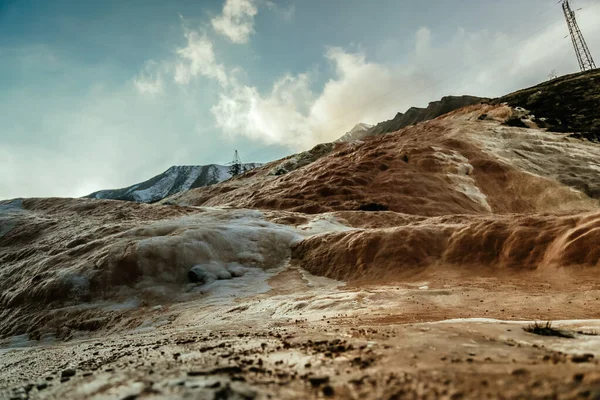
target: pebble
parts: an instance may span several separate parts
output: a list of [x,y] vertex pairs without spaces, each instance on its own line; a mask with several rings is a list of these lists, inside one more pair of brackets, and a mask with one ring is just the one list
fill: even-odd
[[335,392],[331,385],[327,385],[323,387],[322,392],[323,390],[323,395],[327,397],[331,397],[334,396]]
[[574,363],[584,363],[591,362],[595,355],[587,353],[589,354],[578,355],[574,355],[571,357],[571,361]]
[[318,387],[325,384],[329,383],[329,377],[327,376],[317,376],[313,377],[310,377],[309,380],[310,384],[314,387]]
[[76,374],[76,370],[72,369],[66,369],[62,371],[61,376],[62,378],[66,378],[74,376]]

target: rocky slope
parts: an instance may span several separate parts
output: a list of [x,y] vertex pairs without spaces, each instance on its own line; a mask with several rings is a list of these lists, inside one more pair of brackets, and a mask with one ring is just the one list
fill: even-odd
[[393,119],[379,123],[374,126],[369,126],[365,124],[359,124],[350,131],[335,142],[343,142],[361,139],[365,137],[383,134],[397,131],[405,127],[434,119],[440,116],[460,108],[480,103],[489,100],[483,98],[472,96],[446,96],[440,100],[429,103],[428,107],[424,108],[412,107],[404,113],[398,113]]
[[597,108],[600,101],[600,68],[589,72],[563,76],[541,84],[532,88],[524,89],[497,99],[495,103],[506,103],[514,107],[522,107],[528,110],[535,116],[538,123],[552,131],[559,132],[573,132],[583,137],[596,141],[600,141],[600,113]]
[[[309,151],[282,159],[221,183],[176,194],[154,204],[88,199],[20,199],[0,203],[0,398],[206,398],[210,399],[303,398],[497,398],[594,398],[600,391],[600,276],[600,145],[570,132],[551,132],[541,126],[545,123],[519,100],[515,105],[489,102],[463,107],[436,118],[389,133],[341,143],[322,144]],[[567,78],[563,93],[577,93],[583,78],[596,79],[594,72]],[[535,321],[555,320],[559,330],[530,325]]]
[[369,204],[377,203],[394,212],[425,216],[460,214],[495,214],[594,210],[600,197],[598,176],[600,147],[593,143],[535,128],[530,129],[507,126],[503,123],[515,113],[510,107],[499,105],[476,105],[459,110],[437,119],[404,129],[390,135],[369,138],[364,141],[332,145],[313,162],[282,175],[271,173],[281,162],[271,163],[255,170],[250,174],[211,187],[192,190],[169,198],[169,202],[183,205],[204,206],[226,205],[237,207],[287,210],[310,213],[357,210]]
[[[121,200],[148,203],[152,203],[163,199],[177,193],[200,187],[209,186],[231,178],[228,166],[211,164],[203,166],[174,166],[162,173],[146,181],[124,188],[98,191],[85,196],[87,198]],[[261,165],[257,163],[249,163],[242,166],[246,169],[250,170]]]

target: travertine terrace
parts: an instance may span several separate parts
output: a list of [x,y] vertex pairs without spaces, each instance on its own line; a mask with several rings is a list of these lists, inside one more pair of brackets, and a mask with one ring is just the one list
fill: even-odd
[[[10,398],[197,398],[201,399],[308,398],[394,399],[413,398],[598,398],[600,394],[600,246],[600,145],[578,132],[553,132],[547,129],[551,115],[535,115],[517,104],[485,101],[397,131],[342,143],[320,145],[311,151],[279,160],[222,183],[181,193],[154,205],[90,199],[17,199],[0,203],[0,256],[1,320],[0,396]],[[563,337],[537,335],[523,329],[538,321],[551,321]],[[199,282],[189,282],[190,267],[209,278]]]

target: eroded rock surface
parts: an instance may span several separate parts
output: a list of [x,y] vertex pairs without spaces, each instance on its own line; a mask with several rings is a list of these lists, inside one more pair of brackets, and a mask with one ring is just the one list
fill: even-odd
[[[577,74],[504,99],[510,104],[474,104],[395,132],[342,143],[320,145],[305,153],[270,163],[223,183],[178,194],[155,205],[87,199],[17,199],[0,203],[0,398],[197,398],[206,399],[304,398],[377,399],[428,398],[594,398],[600,396],[600,275],[600,145],[570,132],[550,132],[542,120],[548,98],[559,89],[570,96],[585,90]],[[528,326],[534,321],[553,321],[561,336],[536,335]],[[561,117],[562,128],[595,127],[595,115],[579,118]]]

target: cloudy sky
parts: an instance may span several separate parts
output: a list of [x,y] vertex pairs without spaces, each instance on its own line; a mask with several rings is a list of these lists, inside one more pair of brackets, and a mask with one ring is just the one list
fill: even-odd
[[[52,0],[0,0],[0,198],[43,196],[81,196],[96,190],[127,186],[155,175],[173,165],[226,163],[238,148],[243,161],[265,162],[339,137],[359,122],[376,123],[412,106],[426,106],[428,102],[450,94],[496,96],[546,80],[553,70],[560,75],[579,70],[557,0],[370,0]],[[600,59],[600,0],[572,0],[578,11],[579,23],[593,53]]]

